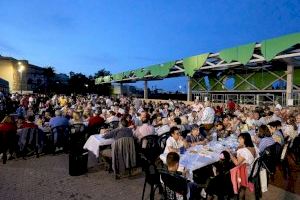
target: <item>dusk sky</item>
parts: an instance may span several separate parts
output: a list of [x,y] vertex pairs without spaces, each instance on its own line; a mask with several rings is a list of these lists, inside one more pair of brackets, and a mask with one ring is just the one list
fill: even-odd
[[[40,0],[20,1],[16,0],[8,1],[1,0],[0,5],[1,9],[0,16],[1,21],[0,32],[0,55],[29,60],[30,63],[40,66],[53,66],[58,73],[81,72],[87,75],[95,74],[100,68],[105,68],[113,73],[121,72],[128,70],[208,52],[217,52],[222,49],[250,42],[258,41],[300,31],[300,0],[268,0],[264,1],[252,0],[235,1],[187,0],[183,1],[171,0],[150,1],[136,0],[103,1],[99,0]],[[159,88],[175,90],[181,85],[185,88],[185,78],[174,80],[157,81],[149,83],[150,88],[155,85]]]

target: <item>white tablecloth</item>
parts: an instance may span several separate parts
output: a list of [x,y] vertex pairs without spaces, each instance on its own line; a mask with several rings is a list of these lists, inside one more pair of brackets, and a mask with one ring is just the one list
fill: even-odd
[[111,145],[114,141],[114,139],[104,139],[101,134],[97,134],[95,135],[91,135],[86,142],[83,148],[88,150],[92,152],[96,157],[99,157],[99,148],[100,146]]
[[[228,149],[232,149],[232,150],[236,149],[237,145],[238,145],[237,138],[233,136],[234,137],[229,137],[224,140],[211,142],[204,146],[203,145],[199,145],[189,148],[184,154],[180,154],[179,171],[183,171],[184,169],[189,172],[188,173],[187,178],[190,180],[194,179],[193,178],[193,171],[195,170],[216,162],[220,160],[220,154],[223,150]],[[162,154],[161,153],[160,158],[166,165],[166,158],[167,154]]]

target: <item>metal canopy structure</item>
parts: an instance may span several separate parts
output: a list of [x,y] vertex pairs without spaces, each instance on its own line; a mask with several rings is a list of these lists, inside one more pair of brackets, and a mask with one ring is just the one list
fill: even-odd
[[[300,69],[293,68],[300,66],[300,32],[262,41],[258,43],[251,43],[231,48],[225,49],[217,53],[207,53],[163,63],[111,75],[112,76],[99,77],[95,80],[96,84],[109,83],[124,83],[142,81],[156,80],[173,77],[188,76],[188,100],[191,100],[191,90],[218,91],[224,91],[228,90],[223,82],[229,75],[234,76],[237,80],[234,86],[231,90],[242,91],[248,91],[252,90],[256,91],[263,90],[267,91],[274,82],[280,80],[287,82],[288,77],[291,77],[292,84],[291,89],[300,89]],[[262,78],[259,76],[260,70],[264,71],[267,76]],[[205,83],[204,76],[209,76],[209,86]],[[287,70],[288,66],[292,67],[288,75]],[[221,77],[219,72],[226,72]]]

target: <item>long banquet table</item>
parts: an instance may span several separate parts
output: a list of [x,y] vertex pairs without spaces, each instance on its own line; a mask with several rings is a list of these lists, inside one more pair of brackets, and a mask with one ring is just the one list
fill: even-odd
[[[214,141],[209,142],[207,145],[198,145],[190,148],[186,150],[184,154],[180,154],[179,171],[184,171],[185,169],[188,173],[187,174],[187,178],[192,181],[193,179],[193,171],[201,168],[216,162],[220,160],[220,154],[223,150],[230,149],[233,151],[235,151],[238,145],[237,137],[234,135],[231,136],[226,138],[222,140]],[[162,154],[161,153],[160,158],[166,165],[166,160],[167,154]]]

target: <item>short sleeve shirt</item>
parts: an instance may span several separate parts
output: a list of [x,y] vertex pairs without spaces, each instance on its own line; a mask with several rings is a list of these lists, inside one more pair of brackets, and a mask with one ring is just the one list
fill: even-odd
[[166,142],[166,146],[164,152],[164,153],[168,154],[166,153],[169,153],[169,147],[171,147],[177,149],[178,149],[183,146],[183,145],[182,141],[178,141],[180,140],[176,141],[173,137],[169,137]]

